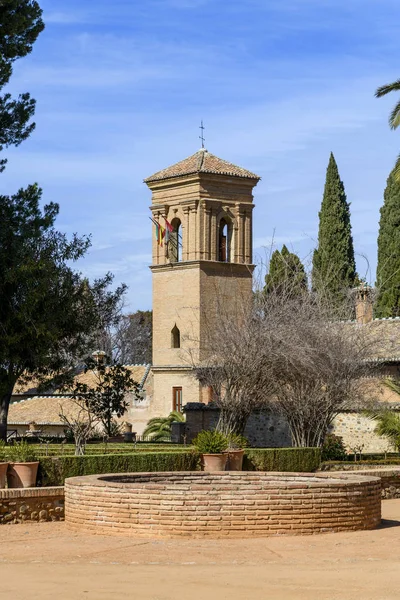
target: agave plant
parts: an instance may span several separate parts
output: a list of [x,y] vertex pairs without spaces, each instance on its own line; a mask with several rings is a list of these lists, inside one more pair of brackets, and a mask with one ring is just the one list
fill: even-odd
[[170,441],[171,433],[171,427],[173,422],[184,422],[185,418],[183,414],[177,411],[173,411],[166,417],[156,417],[149,420],[145,429],[143,433],[143,437],[147,437],[149,440],[157,442]]

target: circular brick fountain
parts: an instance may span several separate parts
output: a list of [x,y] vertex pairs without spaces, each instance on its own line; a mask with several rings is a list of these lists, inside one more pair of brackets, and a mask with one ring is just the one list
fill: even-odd
[[280,534],[309,534],[350,530],[372,529],[379,525],[381,517],[381,486],[379,478],[351,473],[329,475],[325,473],[311,474],[251,472],[226,472],[216,473],[194,472],[169,472],[165,473],[141,473],[114,475],[95,475],[67,479],[65,485],[65,521],[70,528],[93,533],[151,537],[156,536],[211,536],[216,537],[229,536],[244,537]]

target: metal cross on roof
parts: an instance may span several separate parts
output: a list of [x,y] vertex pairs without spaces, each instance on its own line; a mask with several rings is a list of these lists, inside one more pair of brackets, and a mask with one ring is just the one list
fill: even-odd
[[203,124],[203,121],[201,121],[201,126],[199,127],[201,130],[201,135],[199,137],[201,140],[202,144],[202,148],[204,148],[204,144],[205,140],[204,135],[204,130],[205,128]]

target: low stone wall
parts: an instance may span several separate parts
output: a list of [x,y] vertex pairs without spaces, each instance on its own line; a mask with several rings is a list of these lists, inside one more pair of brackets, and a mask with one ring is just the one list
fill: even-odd
[[[336,416],[330,428],[330,432],[341,437],[345,446],[350,450],[356,448],[362,448],[363,453],[385,452],[394,450],[393,446],[389,443],[387,439],[375,433],[376,423],[361,412],[345,411]],[[249,418],[244,433],[245,437],[249,440],[250,445],[254,447],[290,447],[292,443],[289,429],[286,419],[268,411],[254,411]],[[215,428],[219,415],[219,409],[213,404],[189,403],[184,406],[187,421],[177,429],[172,441],[180,444],[186,435],[186,442],[190,443],[201,430]]]
[[382,493],[382,499],[393,499],[400,498],[400,467],[375,467],[358,465],[352,469],[351,468],[341,471],[332,471],[334,477],[339,473],[347,473],[353,470],[365,476],[380,477],[381,479]]
[[312,474],[245,472],[204,473],[200,472],[174,473],[149,473],[77,477],[67,479],[65,484],[66,522],[70,529],[102,534],[154,537],[159,536],[207,536],[220,537],[225,536],[248,537],[281,534],[308,534],[349,530],[371,529],[379,525],[381,517],[381,484],[378,478],[352,474]]
[[39,522],[64,520],[64,487],[59,487],[37,488],[15,489],[0,489],[0,524],[11,523],[19,523],[29,521]]
[[[292,444],[289,429],[285,419],[268,411],[254,411],[250,416],[246,424],[244,435],[248,440],[251,446],[256,447],[290,447]],[[184,408],[186,417],[186,421],[180,429],[176,431],[176,436],[172,437],[172,441],[178,443],[186,436],[186,442],[189,443],[194,439],[199,432],[205,429],[214,429],[217,424],[219,416],[219,410],[214,404],[192,403],[187,403]]]
[[330,432],[342,438],[344,444],[348,449],[361,448],[363,453],[384,453],[388,451],[394,451],[395,449],[388,439],[375,433],[376,422],[372,419],[359,412],[352,412],[348,411],[339,414],[335,417]]

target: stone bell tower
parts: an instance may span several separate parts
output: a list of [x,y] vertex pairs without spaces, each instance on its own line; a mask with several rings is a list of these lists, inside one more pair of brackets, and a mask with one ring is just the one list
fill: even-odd
[[252,212],[254,207],[252,191],[259,179],[257,175],[214,156],[203,148],[190,157],[147,178],[145,182],[152,192],[152,220],[164,228],[170,223],[171,229],[162,240],[156,237],[156,224],[153,225],[152,266],[153,282],[153,371],[154,383],[152,414],[167,415],[172,410],[179,410],[188,402],[208,401],[206,391],[201,389],[191,372],[191,362],[200,358],[210,318],[218,318],[218,300],[222,301],[232,317],[232,326],[235,326],[235,302],[239,296],[246,301],[251,301],[252,287]]

